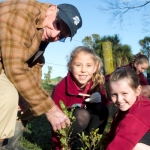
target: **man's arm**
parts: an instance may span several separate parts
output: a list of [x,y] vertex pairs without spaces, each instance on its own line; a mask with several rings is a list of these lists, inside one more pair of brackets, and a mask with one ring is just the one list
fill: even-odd
[[[27,62],[36,52],[40,44],[42,35],[42,30],[36,28],[36,15],[38,19],[38,14],[31,15],[33,13],[26,11],[19,10],[15,10],[11,12],[5,13],[1,18],[1,26],[0,30],[1,36],[0,38],[1,42],[1,53],[4,69],[6,74],[8,78],[14,85],[23,98],[29,103],[32,111],[35,116],[38,116],[44,113],[46,113],[49,121],[51,122],[54,129],[60,129],[61,126],[62,122],[69,124],[69,120],[67,116],[56,106],[54,102],[50,97],[48,93],[43,89],[41,82],[41,69],[43,65],[38,63],[31,67],[28,66]],[[53,115],[58,112],[57,117]],[[66,127],[64,125],[61,127]],[[60,127],[55,127],[59,125]],[[56,126],[55,123],[53,123],[56,122]]]

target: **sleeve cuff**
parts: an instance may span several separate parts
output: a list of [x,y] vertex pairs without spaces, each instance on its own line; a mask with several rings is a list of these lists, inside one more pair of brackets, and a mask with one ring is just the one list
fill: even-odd
[[45,101],[41,104],[35,107],[31,108],[30,108],[34,116],[39,116],[43,114],[52,108],[55,104],[53,100],[51,99],[47,99],[49,100]]

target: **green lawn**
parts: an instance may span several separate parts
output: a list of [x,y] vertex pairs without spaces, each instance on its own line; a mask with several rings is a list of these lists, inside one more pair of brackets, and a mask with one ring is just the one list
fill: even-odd
[[[28,125],[27,125],[23,135],[23,138],[21,140],[21,144],[25,149],[26,150],[53,150],[54,148],[51,139],[51,128],[50,124],[46,118],[46,116],[44,115],[40,115],[42,116],[36,117],[31,121],[29,121]],[[106,133],[109,130],[110,126],[111,119],[113,112],[114,114],[115,109],[116,108],[112,105],[109,106],[110,117],[108,125],[106,128]],[[54,87],[53,85],[49,85],[43,84],[43,86],[49,93],[51,96],[51,93]]]
[[21,145],[27,150],[50,150],[52,149],[51,136],[51,127],[48,121],[47,120],[45,115],[40,115],[42,116],[37,117],[33,120],[29,122],[27,126],[23,135],[23,138],[21,140]]
[[[47,120],[45,115],[40,115],[42,116],[37,117],[28,123],[28,124],[25,130],[23,137],[21,141],[21,145],[27,150],[53,150],[53,145],[51,139],[51,127],[48,121]],[[110,128],[110,125],[112,118],[110,113],[110,117],[108,123],[108,124],[105,131],[108,132]],[[110,112],[113,113],[115,109],[113,105],[109,107]]]

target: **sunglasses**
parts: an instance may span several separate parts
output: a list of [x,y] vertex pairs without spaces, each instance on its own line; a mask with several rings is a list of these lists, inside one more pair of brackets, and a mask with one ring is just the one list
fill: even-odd
[[[61,30],[61,24],[62,26],[61,21],[61,19],[57,16],[55,20],[56,31],[57,30]],[[60,42],[65,42],[66,38],[64,34],[61,32],[56,36],[58,37]]]

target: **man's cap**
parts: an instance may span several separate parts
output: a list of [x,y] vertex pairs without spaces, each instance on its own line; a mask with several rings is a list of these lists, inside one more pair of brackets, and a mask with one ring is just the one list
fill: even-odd
[[70,4],[61,4],[57,6],[59,10],[58,13],[58,15],[60,18],[61,19],[67,24],[70,30],[71,34],[71,38],[75,35],[77,31],[82,25],[82,19],[79,12],[76,7]]

